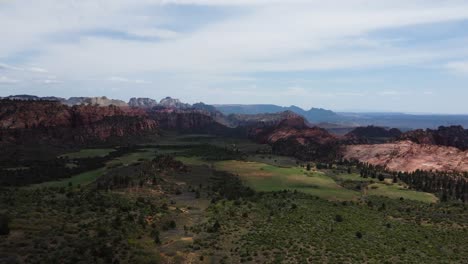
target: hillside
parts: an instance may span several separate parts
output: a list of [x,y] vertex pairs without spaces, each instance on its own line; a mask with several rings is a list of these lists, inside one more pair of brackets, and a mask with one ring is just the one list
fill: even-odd
[[445,127],[441,126],[436,130],[429,129],[423,130],[419,129],[419,130],[410,131],[401,135],[400,138],[402,140],[410,140],[416,143],[423,144],[427,144],[443,146],[450,146],[455,147],[461,150],[468,150],[468,129],[465,129],[461,126],[455,126]]
[[431,171],[429,170],[445,171],[468,172],[468,152],[452,147],[419,144],[409,141],[398,141],[400,142],[372,145],[350,145],[345,147],[344,152],[344,158],[350,160],[357,160],[364,163],[383,166],[393,171],[399,171],[412,172],[416,170],[422,170]]

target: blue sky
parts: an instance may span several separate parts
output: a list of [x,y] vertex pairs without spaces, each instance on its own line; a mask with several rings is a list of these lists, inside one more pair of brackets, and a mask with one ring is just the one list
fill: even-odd
[[436,1],[432,0],[332,0],[328,1],[304,0],[140,0],[85,0],[79,1],[57,0],[25,1],[0,0],[0,96],[23,93],[40,95],[71,96],[105,96],[127,100],[130,96],[158,98],[172,96],[191,103],[202,101],[208,103],[272,103],[282,105],[297,105],[305,108],[320,107],[336,110],[468,114],[468,2],[457,0]]

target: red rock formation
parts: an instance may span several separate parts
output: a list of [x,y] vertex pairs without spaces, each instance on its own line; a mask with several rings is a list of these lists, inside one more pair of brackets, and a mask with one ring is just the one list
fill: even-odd
[[44,101],[12,101],[4,100],[0,102],[0,140],[4,143],[16,143],[27,142],[31,140],[43,141],[68,142],[84,143],[91,140],[105,141],[112,137],[120,137],[138,135],[145,133],[155,132],[157,128],[157,122],[149,118],[144,110],[113,106],[102,107],[89,105],[84,105],[69,107],[58,102]]
[[163,108],[161,109],[154,109],[148,112],[151,118],[157,121],[161,129],[170,130],[175,130],[181,133],[200,133],[223,134],[229,129],[213,117],[211,113],[202,110],[190,109],[184,110],[172,108]]
[[441,126],[436,130],[426,129],[428,130],[418,130],[410,131],[401,135],[400,140],[410,140],[416,143],[423,144],[427,144],[445,146],[450,146],[458,148],[462,150],[468,150],[468,130],[466,130],[461,126],[455,126],[445,127]]
[[409,141],[398,141],[400,142],[372,145],[351,145],[346,147],[344,151],[344,158],[350,160],[355,160],[376,165],[384,166],[393,171],[400,171],[411,172],[417,170],[432,170],[462,172],[468,171],[468,151],[462,151],[453,147],[440,146],[423,144],[419,144]]
[[294,156],[301,159],[306,160],[316,159],[321,160],[335,159],[339,146],[337,138],[329,133],[324,129],[316,127],[309,127],[301,116],[295,116],[290,118],[285,119],[275,126],[271,127],[255,127],[251,129],[249,133],[250,137],[260,143],[265,143],[271,145],[275,153]]

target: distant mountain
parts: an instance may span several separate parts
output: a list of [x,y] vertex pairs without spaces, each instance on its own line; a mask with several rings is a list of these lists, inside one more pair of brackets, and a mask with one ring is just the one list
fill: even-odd
[[468,129],[468,115],[461,115],[421,114],[389,113],[354,113],[338,112],[341,122],[337,122],[340,123],[353,124],[361,126],[371,126],[369,125],[384,127],[390,127],[397,128],[403,131],[406,131],[414,129],[425,129],[427,128],[436,129],[440,126],[447,126],[460,125]]
[[[227,118],[232,126],[250,126],[254,125],[259,126],[259,125],[264,126],[275,126],[279,124],[282,120],[293,118],[301,118],[303,121],[303,117],[291,111],[285,111],[283,112],[274,113],[252,114],[230,114]],[[304,120],[305,124],[307,122]]]
[[136,98],[134,97],[130,99],[128,105],[131,107],[147,108],[151,108],[159,105],[159,104],[156,100],[148,98]]
[[254,114],[275,113],[287,111],[290,111],[303,116],[311,123],[329,122],[338,121],[341,117],[332,111],[319,108],[313,108],[306,110],[296,106],[283,107],[277,105],[267,104],[245,105],[238,104],[236,105],[214,105],[218,110],[227,115],[232,114]]
[[159,103],[160,106],[168,108],[184,109],[191,108],[191,106],[190,104],[182,103],[179,99],[175,99],[170,97],[165,97],[167,98],[163,98]]
[[64,98],[56,97],[52,96],[42,97],[31,95],[9,95],[11,96],[4,97],[0,97],[0,99],[14,100],[25,101],[61,101],[65,100]]

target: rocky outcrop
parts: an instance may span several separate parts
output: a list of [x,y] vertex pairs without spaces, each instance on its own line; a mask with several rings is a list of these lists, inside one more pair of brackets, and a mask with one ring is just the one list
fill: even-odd
[[228,133],[229,129],[228,127],[215,120],[211,114],[205,111],[192,109],[186,109],[186,110],[170,108],[156,109],[156,108],[148,112],[150,117],[158,123],[160,128],[164,130],[175,130],[181,133],[198,133],[221,134]]
[[166,108],[185,109],[191,108],[191,106],[192,105],[183,103],[178,99],[174,99],[170,97],[165,97],[167,98],[163,98],[159,103],[160,106]]
[[153,99],[147,98],[135,98],[135,97],[130,99],[128,104],[130,107],[145,108],[151,108],[155,107],[159,105],[157,101]]
[[94,141],[104,141],[114,138],[131,136],[157,132],[157,122],[149,118],[145,111],[138,109],[134,109],[118,107],[113,105],[105,107],[93,105],[84,105],[69,107],[58,102],[42,101],[18,101],[2,100],[0,103],[0,139],[1,143],[24,144],[31,141],[36,143],[43,142],[84,143]]
[[86,100],[87,105],[88,104],[102,106],[109,106],[111,105],[123,107],[124,106],[128,106],[127,103],[121,100],[111,99],[106,98],[108,97],[103,96],[101,97],[91,97]]
[[398,142],[374,145],[355,145],[345,146],[343,158],[350,160],[357,160],[364,163],[383,166],[393,171],[397,171],[412,172],[416,170],[428,170],[448,171],[463,172],[468,171],[468,151],[462,151],[453,147],[440,146],[423,144],[419,144],[409,141],[400,141]]
[[70,97],[70,98],[66,100],[62,100],[62,103],[69,106],[80,105],[91,105],[104,106],[108,106],[112,105],[121,107],[128,106],[128,104],[122,100],[110,99],[104,96],[100,97]]
[[435,130],[428,129],[426,130],[420,130],[422,129],[407,132],[400,136],[400,140],[409,140],[416,143],[422,144],[426,144],[444,146],[450,146],[455,147],[461,150],[468,150],[468,129],[465,129],[461,126],[454,126],[446,127],[442,126]]
[[316,127],[309,127],[305,120],[299,116],[292,116],[281,121],[276,125],[271,127],[260,124],[257,126],[250,129],[249,133],[249,137],[260,143],[265,143],[271,145],[274,152],[278,154],[293,156],[303,160],[331,160],[335,159],[339,148],[338,139],[329,133],[324,129]]

